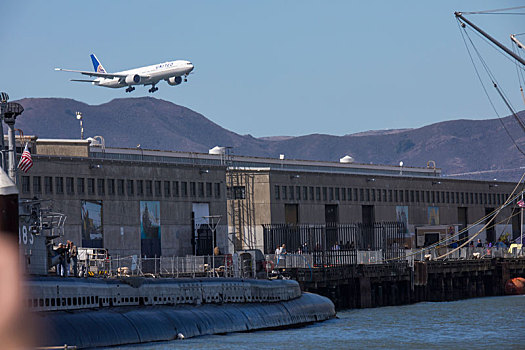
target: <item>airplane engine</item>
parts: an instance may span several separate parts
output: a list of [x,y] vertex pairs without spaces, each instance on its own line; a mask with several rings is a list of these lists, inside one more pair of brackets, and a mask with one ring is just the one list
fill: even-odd
[[171,77],[167,79],[168,84],[172,86],[178,85],[181,84],[182,80],[181,76],[177,76],[175,77]]
[[129,85],[132,84],[139,84],[141,80],[141,77],[137,74],[133,75],[130,75],[126,76],[125,81],[125,83]]

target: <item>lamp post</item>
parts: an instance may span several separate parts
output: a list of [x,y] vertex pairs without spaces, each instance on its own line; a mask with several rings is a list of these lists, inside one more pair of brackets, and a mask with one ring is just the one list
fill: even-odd
[[202,218],[207,219],[207,223],[209,228],[212,232],[212,246],[213,251],[212,258],[212,268],[214,278],[215,276],[215,239],[216,229],[222,217],[222,215],[214,215],[212,216],[205,216]]
[[81,140],[83,140],[83,136],[84,132],[83,128],[82,113],[77,111],[76,113],[76,117],[80,122],[81,136]]

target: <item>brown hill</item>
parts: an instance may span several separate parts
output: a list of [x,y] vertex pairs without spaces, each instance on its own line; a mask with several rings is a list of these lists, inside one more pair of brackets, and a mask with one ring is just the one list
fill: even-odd
[[[34,134],[42,138],[76,138],[80,136],[79,124],[75,117],[75,111],[82,111],[84,118],[85,136],[103,135],[107,146],[136,147],[140,143],[142,148],[203,152],[217,145],[233,147],[233,154],[274,157],[284,152],[287,158],[336,161],[346,154],[352,155],[358,163],[397,164],[402,160],[406,166],[426,166],[428,160],[432,160],[447,174],[468,173],[486,170],[496,170],[467,176],[471,178],[497,178],[501,180],[518,180],[522,172],[520,167],[525,165],[525,157],[517,150],[504,129],[500,120],[457,120],[437,123],[416,129],[382,130],[342,136],[315,134],[296,137],[275,137],[255,138],[249,135],[240,135],[222,128],[202,115],[187,108],[162,100],[147,97],[116,99],[101,105],[90,105],[70,99],[44,98],[29,98],[18,101],[26,110],[17,122],[17,127],[22,129],[25,134]],[[505,117],[503,121],[520,146],[525,150],[525,135],[512,117]],[[521,112],[521,117],[525,117],[525,112]]]

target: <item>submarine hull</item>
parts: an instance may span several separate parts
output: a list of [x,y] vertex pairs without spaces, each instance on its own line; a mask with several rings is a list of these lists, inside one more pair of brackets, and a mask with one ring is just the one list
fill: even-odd
[[286,301],[274,303],[258,303],[182,305],[167,306],[161,305],[134,307],[115,307],[92,310],[56,311],[38,313],[39,321],[46,326],[41,346],[71,345],[80,348],[110,346],[158,341],[168,341],[182,337],[187,338],[196,336],[297,326],[325,320],[335,317],[335,306],[329,299],[315,294],[303,293],[300,297]]

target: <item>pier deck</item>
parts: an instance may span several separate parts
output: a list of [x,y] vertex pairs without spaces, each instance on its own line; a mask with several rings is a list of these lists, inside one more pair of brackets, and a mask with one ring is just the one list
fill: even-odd
[[286,269],[285,273],[299,282],[302,290],[320,294],[330,298],[339,309],[346,308],[360,308],[406,304],[423,301],[449,301],[467,298],[504,295],[505,282],[511,278],[525,276],[525,258],[494,258],[490,259],[429,261],[417,262],[412,266],[405,262],[399,263],[364,265],[348,265],[320,268],[298,268]]

